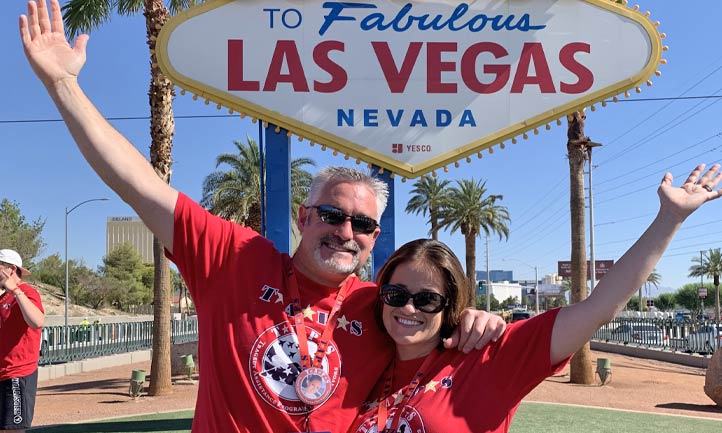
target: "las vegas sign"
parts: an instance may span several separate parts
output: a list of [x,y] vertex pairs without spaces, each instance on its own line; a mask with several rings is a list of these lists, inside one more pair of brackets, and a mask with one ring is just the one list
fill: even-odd
[[570,113],[643,85],[657,70],[663,49],[656,24],[638,9],[607,0],[529,0],[427,1],[215,0],[189,9],[174,16],[163,28],[157,42],[158,62],[164,74],[180,87],[217,104],[283,128],[300,137],[411,179],[494,146],[516,141]]

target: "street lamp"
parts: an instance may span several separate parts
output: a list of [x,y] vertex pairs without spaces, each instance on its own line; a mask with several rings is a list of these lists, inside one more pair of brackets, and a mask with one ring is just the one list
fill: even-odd
[[538,274],[538,268],[539,267],[530,265],[520,260],[516,259],[501,259],[504,261],[516,261],[534,269],[535,273],[535,313],[539,314],[539,292],[538,281],[539,283]]
[[69,296],[69,283],[68,260],[68,215],[77,208],[84,204],[95,201],[107,201],[107,198],[94,198],[81,202],[69,209],[65,207],[65,299],[64,332],[64,341],[66,350],[67,350],[69,341],[68,330],[68,318]]

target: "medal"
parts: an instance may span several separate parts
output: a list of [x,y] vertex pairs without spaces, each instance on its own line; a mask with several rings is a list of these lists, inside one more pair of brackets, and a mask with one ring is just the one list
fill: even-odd
[[331,380],[327,373],[321,368],[315,367],[311,367],[304,370],[296,377],[295,388],[298,398],[305,404],[313,406],[322,403],[330,397],[332,389],[331,384]]
[[303,316],[300,306],[300,296],[298,284],[292,270],[289,279],[289,289],[292,297],[291,302],[292,322],[299,344],[301,371],[296,378],[294,386],[297,396],[300,401],[310,406],[322,404],[329,398],[333,390],[333,383],[329,375],[323,370],[322,363],[336,324],[336,314],[340,309],[350,285],[347,281],[337,294],[335,302],[317,344],[317,349],[314,354],[310,354],[308,348],[308,339]]

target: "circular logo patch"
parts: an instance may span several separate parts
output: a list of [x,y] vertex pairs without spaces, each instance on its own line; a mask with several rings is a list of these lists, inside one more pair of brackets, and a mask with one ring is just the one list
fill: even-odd
[[[323,405],[327,399],[320,401],[316,406],[309,406],[299,399],[296,390],[296,380],[301,372],[300,355],[298,340],[291,326],[285,322],[266,329],[257,339],[252,346],[249,364],[249,369],[254,389],[263,400],[278,410],[300,415],[308,413]],[[323,393],[326,398],[334,393],[338,385],[340,373],[341,360],[334,342],[329,342],[321,368],[328,380]],[[308,338],[308,351],[311,356],[316,352],[318,339],[321,335],[311,327],[306,326],[306,331]]]

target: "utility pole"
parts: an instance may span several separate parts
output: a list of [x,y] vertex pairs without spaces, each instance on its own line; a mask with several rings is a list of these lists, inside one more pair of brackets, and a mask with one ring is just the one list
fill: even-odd
[[[704,312],[704,297],[700,296],[701,308],[701,317],[703,320],[705,315]],[[700,289],[704,287],[703,278],[703,273],[700,273]],[[700,267],[704,266],[703,265],[703,252],[701,249],[700,254]],[[699,294],[699,289],[698,292]]]
[[492,294],[492,290],[490,280],[490,264],[489,241],[489,235],[486,238],[486,311],[489,312],[492,310],[490,308],[491,304],[490,302]]
[[594,147],[601,146],[601,143],[589,142],[587,146],[587,150],[589,166],[588,178],[589,180],[589,224],[590,246],[590,265],[589,269],[590,275],[590,293],[594,290],[596,282],[596,275],[594,245],[594,214],[593,199],[592,176],[593,167],[592,160],[592,151]]
[[538,268],[535,264],[534,268],[535,272],[535,313],[538,314],[539,312],[539,285],[538,272]]

